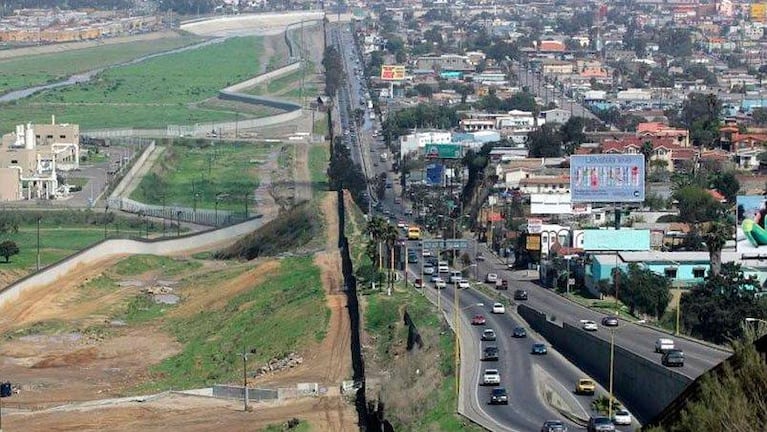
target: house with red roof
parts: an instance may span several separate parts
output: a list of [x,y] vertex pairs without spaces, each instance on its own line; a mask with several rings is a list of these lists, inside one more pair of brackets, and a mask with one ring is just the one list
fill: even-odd
[[675,139],[677,144],[682,147],[690,147],[689,130],[674,128],[660,122],[646,122],[637,124],[636,134],[640,137],[670,137]]
[[602,141],[601,146],[601,153],[608,154],[642,154],[646,143],[648,143],[652,146],[650,157],[650,168],[654,167],[658,169],[662,168],[672,172],[681,159],[674,153],[679,152],[685,156],[689,156],[687,149],[677,144],[676,140],[671,137],[657,137],[647,136],[645,137],[625,137],[618,139],[609,138]]

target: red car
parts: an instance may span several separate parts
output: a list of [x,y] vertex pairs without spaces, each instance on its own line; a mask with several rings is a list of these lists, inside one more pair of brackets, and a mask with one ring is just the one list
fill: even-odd
[[482,315],[475,315],[472,319],[471,323],[473,324],[471,325],[484,325],[486,324],[486,320],[484,316]]

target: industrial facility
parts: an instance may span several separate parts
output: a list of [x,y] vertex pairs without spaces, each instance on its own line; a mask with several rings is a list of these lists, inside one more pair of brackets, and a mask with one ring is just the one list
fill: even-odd
[[15,126],[17,131],[3,135],[0,144],[0,201],[11,201],[41,199],[60,199],[69,195],[69,187],[59,184],[56,172],[74,170],[79,168],[80,151],[79,146],[79,125],[65,124],[56,124],[53,116],[50,124],[23,124]]

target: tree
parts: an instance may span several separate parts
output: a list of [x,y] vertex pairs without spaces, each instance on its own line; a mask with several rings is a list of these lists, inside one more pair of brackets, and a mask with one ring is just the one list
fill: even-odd
[[325,94],[329,96],[333,97],[342,84],[345,76],[343,69],[341,56],[334,46],[327,46],[325,50],[322,64],[325,70]]
[[725,172],[716,172],[711,175],[711,186],[722,194],[726,199],[728,203],[734,203],[737,195],[740,189],[740,184],[734,173],[730,171]]
[[584,118],[576,116],[572,116],[560,127],[560,133],[565,144],[569,146],[571,151],[586,140],[586,136],[584,132],[585,126]]
[[690,130],[691,137],[694,145],[700,146],[711,147],[718,141],[720,124],[719,117],[722,110],[722,103],[715,94],[690,93],[685,101],[683,102],[679,122],[682,126]]
[[16,217],[11,213],[6,211],[2,211],[4,212],[0,212],[0,234],[14,233],[18,232],[19,223]]
[[714,199],[708,191],[700,187],[693,185],[689,185],[681,188],[673,193],[673,197],[678,201],[677,207],[678,207],[680,219],[684,222],[695,224],[702,222],[717,220],[721,212],[722,205]]
[[562,155],[562,149],[563,139],[558,129],[553,125],[547,123],[537,130],[533,131],[528,134],[528,150],[531,157],[558,157]]
[[749,431],[764,430],[767,425],[767,401],[764,396],[767,386],[767,364],[754,342],[765,333],[761,329],[747,331],[745,338],[732,341],[733,355],[721,367],[710,371],[700,378],[699,385],[693,384],[687,392],[689,395],[676,412],[672,414],[664,424],[652,428],[647,432],[694,432],[707,430],[738,431]]
[[752,110],[752,121],[758,125],[762,125],[767,124],[767,108],[757,107]]
[[722,263],[721,256],[721,252],[726,242],[733,237],[733,227],[731,223],[717,221],[711,223],[703,236],[707,248],[710,256],[710,269],[712,276],[717,276],[720,272]]
[[433,88],[429,85],[424,83],[420,83],[414,86],[414,90],[416,90],[420,96],[424,97],[431,98],[434,92]]
[[745,317],[767,319],[767,301],[763,298],[756,298],[755,293],[761,288],[758,279],[745,276],[740,265],[733,263],[723,263],[719,274],[709,274],[704,282],[692,288],[690,292],[681,297],[681,316],[683,327],[693,336],[712,342],[722,344],[730,338],[737,338],[743,335],[742,323]]
[[629,307],[630,312],[632,315],[638,310],[643,313],[650,314],[660,319],[665,311],[671,298],[670,291],[671,284],[669,279],[650,270],[642,267],[634,263],[630,263],[628,269],[628,274],[618,270],[617,278],[621,287],[617,291],[620,300]]
[[5,258],[5,262],[8,263],[11,256],[17,255],[20,251],[16,243],[9,240],[7,240],[0,243],[0,256],[3,256]]

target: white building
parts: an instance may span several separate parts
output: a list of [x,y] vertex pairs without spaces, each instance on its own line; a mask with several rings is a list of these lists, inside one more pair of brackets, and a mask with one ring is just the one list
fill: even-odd
[[400,154],[403,158],[406,154],[417,153],[427,145],[436,144],[450,144],[452,141],[452,133],[445,131],[427,131],[425,132],[416,132],[412,134],[406,135],[400,137]]

